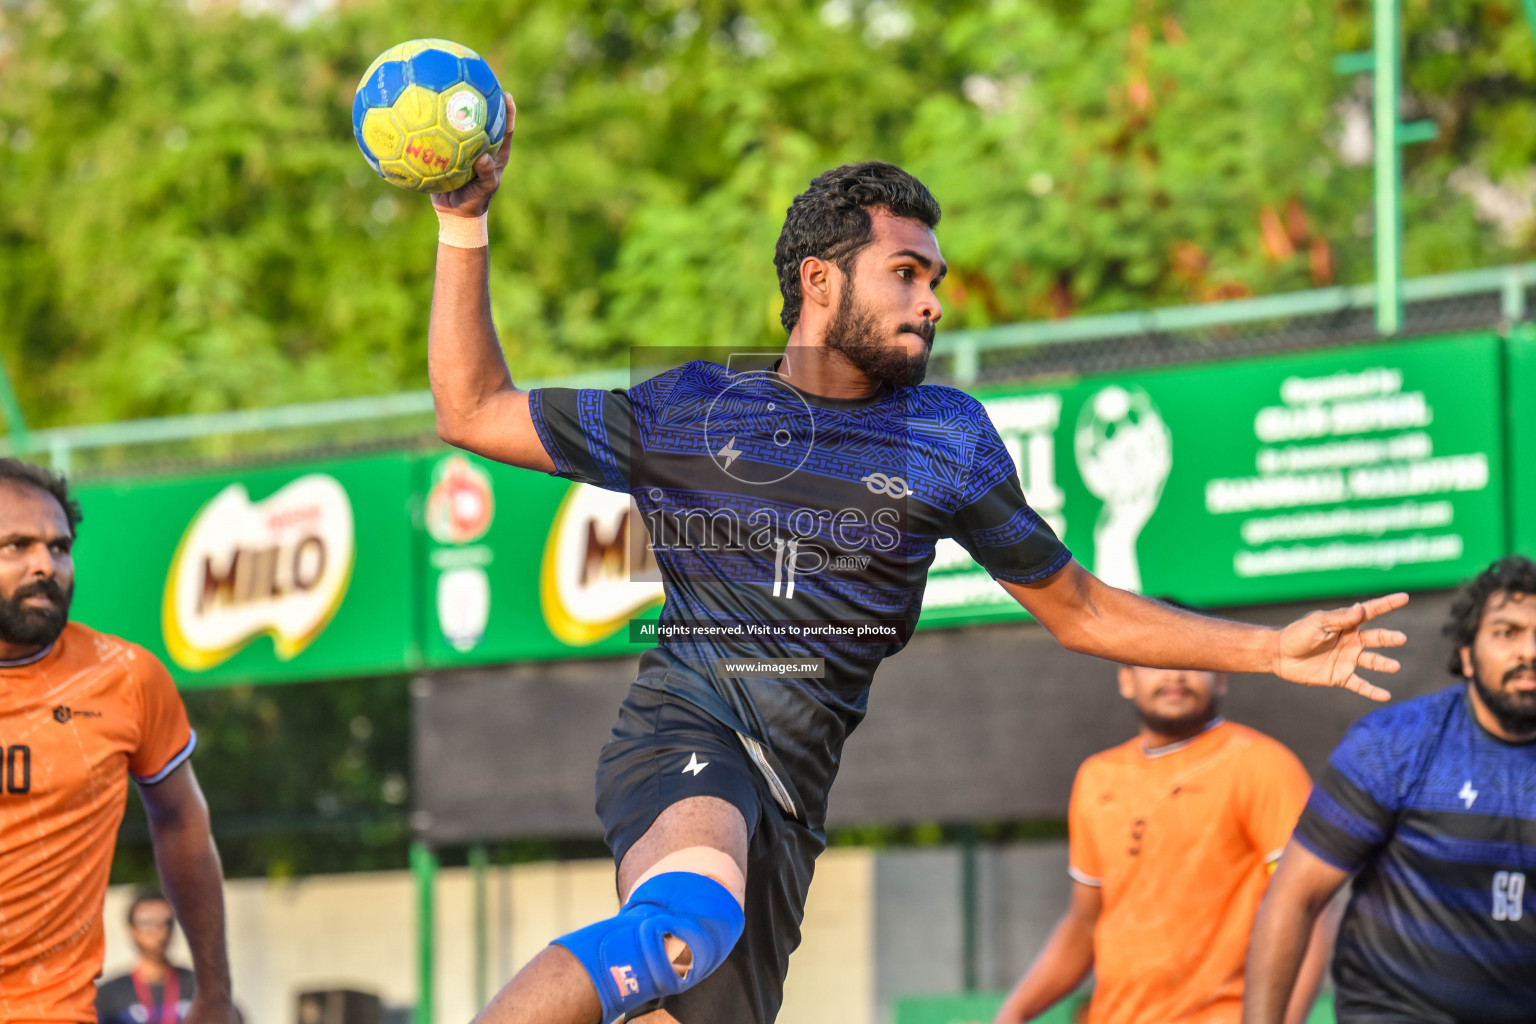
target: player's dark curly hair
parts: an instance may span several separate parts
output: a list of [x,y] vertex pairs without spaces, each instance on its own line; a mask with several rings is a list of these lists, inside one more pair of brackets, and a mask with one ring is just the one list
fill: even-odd
[[821,174],[790,204],[774,256],[783,302],[781,322],[786,332],[792,331],[801,315],[800,265],[806,257],[815,257],[835,263],[845,274],[850,273],[857,254],[873,240],[872,210],[885,210],[898,217],[917,220],[934,229],[941,218],[941,207],[925,186],[912,175],[884,161],[844,165]]
[[1463,584],[1452,604],[1450,618],[1441,631],[1453,641],[1448,665],[1451,673],[1459,678],[1463,673],[1460,649],[1472,646],[1480,627],[1489,597],[1499,593],[1519,594],[1536,597],[1536,563],[1521,555],[1509,555],[1496,561],[1475,577]]
[[83,516],[79,503],[71,498],[65,477],[38,466],[13,458],[0,458],[0,484],[11,483],[31,487],[51,495],[60,505],[66,516],[72,536],[76,535]]

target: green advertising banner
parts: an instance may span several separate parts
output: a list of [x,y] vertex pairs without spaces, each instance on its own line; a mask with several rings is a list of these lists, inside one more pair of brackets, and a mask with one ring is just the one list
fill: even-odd
[[[1509,501],[1517,545],[1536,554],[1536,472],[1503,473],[1536,459],[1536,405],[1536,336],[1508,342],[1483,334],[1101,376],[1055,379],[978,394],[1016,461],[1027,498],[1085,565],[1113,584],[1213,607],[1453,585],[1504,551]],[[642,523],[628,497],[446,450],[80,489],[87,519],[81,535],[75,614],[80,620],[143,644],[165,659],[183,686],[287,681],[454,666],[637,653],[627,624],[656,616],[663,595]],[[952,541],[941,542],[930,576],[922,616],[926,627],[1023,617],[1016,603]],[[1509,383],[1509,456],[1506,464],[1504,384]]]
[[413,457],[404,453],[345,462],[313,464],[78,489],[85,516],[76,550],[77,582],[72,618],[140,644],[162,658],[182,687],[307,680],[402,671],[420,662],[415,636],[411,508]]
[[[1018,465],[1026,495],[1084,564],[1115,585],[1212,607],[1453,585],[1502,552],[1505,539],[1500,339],[1488,334],[1056,381],[979,394]],[[427,461],[417,485],[425,492],[424,653],[429,665],[453,665],[635,652],[624,627],[631,618],[654,615],[662,596],[637,512],[625,496],[452,453]],[[1023,617],[1017,605],[956,543],[941,542],[924,598],[925,627]]]
[[[1033,507],[1057,529],[1080,562],[1112,584],[1212,607],[1453,585],[1503,552],[1505,537],[1500,339],[1490,333],[1072,380],[978,395],[1019,463],[1023,487]],[[1015,606],[958,547],[945,541],[931,575],[923,616],[929,624],[1017,616]]]
[[1536,324],[1523,324],[1507,345],[1507,394],[1503,404],[1509,441],[1509,465],[1512,469],[1509,485],[1509,504],[1513,550],[1536,558]]

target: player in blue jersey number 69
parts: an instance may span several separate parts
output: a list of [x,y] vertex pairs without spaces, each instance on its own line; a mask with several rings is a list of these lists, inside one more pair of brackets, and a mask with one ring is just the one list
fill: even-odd
[[1279,1024],[1314,917],[1353,873],[1355,880],[1335,946],[1336,1014],[1341,1024],[1527,1024],[1536,1019],[1536,895],[1528,891],[1527,878],[1536,878],[1536,564],[1521,556],[1507,556],[1470,581],[1458,595],[1445,631],[1452,639],[1451,672],[1466,681],[1368,715],[1349,729],[1320,775],[1255,920],[1250,944],[1243,1020],[1249,1024]]
[[[936,294],[947,268],[935,236],[940,207],[921,182],[888,163],[849,165],[819,175],[789,209],[775,254],[789,343],[776,363],[752,369],[689,360],[623,390],[517,389],[507,368],[490,314],[485,216],[510,156],[508,146],[476,165],[476,178],[457,192],[434,198],[441,228],[428,361],[440,435],[450,443],[499,461],[631,494],[644,517],[665,588],[663,643],[645,654],[597,768],[597,810],[618,867],[619,914],[553,941],[502,990],[479,1018],[485,1024],[599,1024],[622,1018],[656,1024],[765,1024],[775,1020],[816,857],[823,847],[827,796],[847,734],[863,719],[874,669],[902,647],[918,616],[927,571],[940,538],[954,538],[1064,646],[1120,662],[1238,672],[1271,672],[1310,685],[1347,687],[1377,700],[1386,696],[1356,670],[1396,671],[1397,662],[1371,649],[1401,645],[1402,634],[1365,623],[1407,601],[1399,594],[1270,629],[1186,613],[1106,585],[1084,570],[1025,501],[1016,467],[979,403],[958,389],[920,385],[942,309]],[[876,625],[890,632],[840,633],[851,624]]]

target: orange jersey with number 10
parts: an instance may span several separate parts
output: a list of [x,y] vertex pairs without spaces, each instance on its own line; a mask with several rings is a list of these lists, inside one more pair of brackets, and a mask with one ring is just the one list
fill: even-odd
[[102,910],[117,832],[122,819],[130,774],[143,783],[159,781],[188,757],[195,743],[181,700],[164,666],[143,648],[72,622],[42,659],[22,665],[0,663],[0,909],[0,1019],[10,1024],[64,1021],[95,1022],[94,985],[105,955]]
[[1077,882],[1102,887],[1102,908],[1094,934],[1096,986],[1089,1014],[1089,1024],[1213,1024],[1240,1021],[1243,975],[1250,926],[1267,884],[1270,864],[1285,846],[1310,792],[1310,778],[1296,757],[1279,742],[1245,726],[1219,721],[1192,739],[1147,753],[1139,738],[1089,758],[1078,771],[1069,812],[1071,874]]

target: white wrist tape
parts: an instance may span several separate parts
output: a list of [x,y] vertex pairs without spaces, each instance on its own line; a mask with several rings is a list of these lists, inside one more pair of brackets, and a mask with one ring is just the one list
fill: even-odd
[[440,226],[439,235],[439,243],[458,248],[471,249],[488,247],[488,214],[472,218],[452,215],[437,211]]

